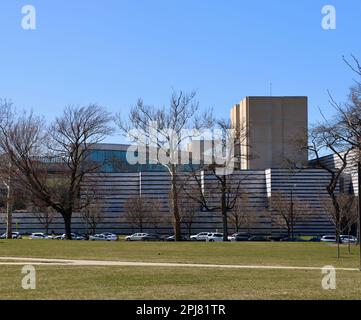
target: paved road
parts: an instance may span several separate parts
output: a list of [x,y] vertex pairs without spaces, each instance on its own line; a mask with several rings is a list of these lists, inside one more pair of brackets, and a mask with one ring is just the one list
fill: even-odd
[[[71,266],[122,266],[126,267],[130,266],[137,267],[180,267],[203,268],[212,268],[235,269],[246,269],[291,270],[315,270],[320,271],[324,267],[285,266],[279,266],[275,265],[271,266],[263,265],[233,265],[211,264],[199,264],[173,263],[151,262],[142,262],[120,261],[89,260],[80,260],[58,259],[30,258],[14,257],[0,257],[0,265],[25,265],[29,264],[34,265],[40,265]],[[336,268],[336,270],[345,271],[360,271],[356,268]]]

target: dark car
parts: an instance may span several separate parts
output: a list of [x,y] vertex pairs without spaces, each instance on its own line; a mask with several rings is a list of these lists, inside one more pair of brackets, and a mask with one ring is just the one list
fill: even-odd
[[252,236],[249,240],[249,241],[262,242],[268,242],[270,241],[269,237],[263,236]]
[[230,241],[237,241],[235,242],[249,241],[249,239],[253,236],[247,233],[235,233],[228,237],[229,242]]
[[[175,235],[171,235],[171,236],[166,237],[165,236],[164,241],[175,241]],[[181,241],[187,241],[187,238],[183,236],[181,236]]]
[[307,242],[307,240],[305,240],[300,237],[295,236],[293,239],[290,237],[285,237],[279,241],[288,242]]
[[144,236],[141,239],[141,241],[163,241],[163,239],[160,235],[156,234],[148,234]]
[[313,242],[320,242],[321,241],[321,237],[320,236],[317,236],[313,237],[308,241]]
[[268,237],[269,240],[274,242],[287,241],[288,241],[288,237],[286,236],[278,235],[280,236],[272,236]]

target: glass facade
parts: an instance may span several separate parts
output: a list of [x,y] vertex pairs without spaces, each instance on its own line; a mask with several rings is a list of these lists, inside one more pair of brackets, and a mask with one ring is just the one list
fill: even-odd
[[[126,150],[92,150],[90,156],[91,161],[95,161],[101,165],[100,171],[104,173],[131,172],[167,172],[168,170],[166,167],[160,164],[152,164],[147,160],[147,164],[129,164],[126,157]],[[180,167],[180,171],[191,171],[191,165],[183,165]],[[200,165],[195,165],[192,169],[198,169]]]

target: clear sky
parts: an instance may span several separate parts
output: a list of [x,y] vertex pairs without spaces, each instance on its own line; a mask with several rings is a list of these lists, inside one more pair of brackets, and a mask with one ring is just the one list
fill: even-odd
[[[228,117],[230,108],[247,95],[270,95],[269,82],[273,83],[273,95],[309,95],[309,112],[310,124],[320,118],[318,108],[322,108],[326,115],[330,115],[327,90],[331,91],[338,101],[343,101],[354,76],[342,61],[342,55],[354,54],[361,58],[361,0],[301,0],[297,1],[271,0],[112,0],[0,0],[0,97],[10,99],[20,108],[32,109],[50,120],[66,105],[102,104],[110,111],[125,114],[140,96],[149,104],[163,105],[168,103],[172,89],[197,90],[199,103],[204,107],[213,107],[216,115],[220,117]],[[336,31],[321,29],[322,7],[329,4],[334,5],[337,13]],[[23,30],[21,26],[21,8],[29,3],[36,8],[36,30]],[[113,137],[111,141],[116,142],[119,138]]]

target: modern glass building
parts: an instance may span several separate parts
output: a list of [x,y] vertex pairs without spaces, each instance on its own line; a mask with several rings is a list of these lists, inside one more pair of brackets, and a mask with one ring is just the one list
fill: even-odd
[[[98,144],[94,146],[90,156],[90,160],[99,163],[101,167],[100,171],[104,173],[125,173],[148,172],[166,172],[169,170],[163,165],[150,160],[148,155],[145,155],[146,163],[130,164],[127,159],[127,155],[128,149],[131,145],[121,144]],[[191,168],[191,164],[185,164],[180,167],[180,171],[188,171],[192,168],[194,169],[199,168],[199,165],[195,165]],[[191,163],[191,153],[184,151],[185,155],[189,159],[189,163]],[[135,152],[135,156],[138,156],[137,152]]]

